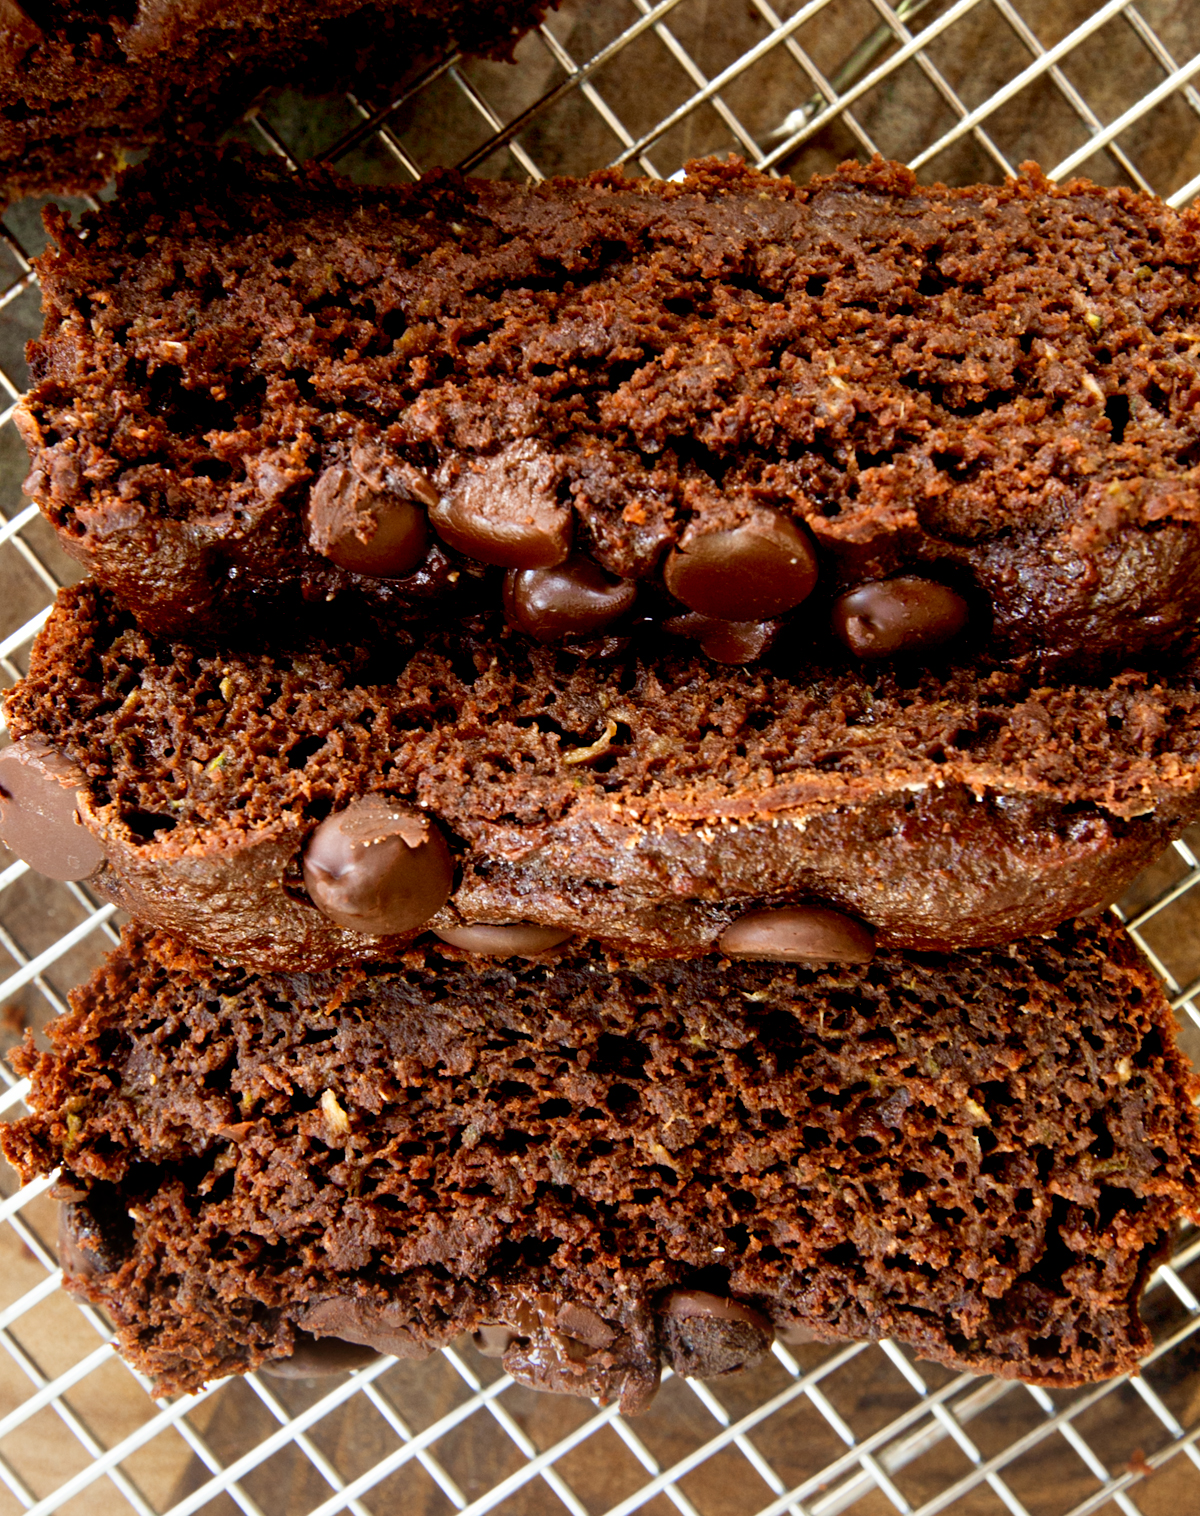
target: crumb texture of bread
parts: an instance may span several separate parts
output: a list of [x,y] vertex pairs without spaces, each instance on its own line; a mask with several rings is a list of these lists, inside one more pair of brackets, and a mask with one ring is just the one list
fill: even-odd
[[[69,549],[152,628],[224,643],[252,626],[354,607],[368,636],[444,601],[499,604],[503,571],[582,561],[638,594],[636,614],[700,636],[690,613],[760,623],[799,652],[828,639],[832,609],[862,584],[917,576],[960,598],[972,639],[1055,666],[1103,668],[1192,639],[1200,604],[1196,230],[1199,215],[1126,190],[1050,183],[1033,170],[1006,186],[924,187],[899,164],[848,165],[803,187],[732,162],[700,161],[682,183],[628,180],[611,172],[529,186],[435,174],[411,188],[359,188],[317,168],[293,176],[226,157],[134,169],[81,243],[67,227],[39,265],[47,323],[32,351],[33,388],[17,418],[34,461],[29,487]],[[411,510],[413,484],[431,505],[428,550],[415,567],[363,573],[360,534],[342,560],[307,513],[353,491],[377,503],[390,489]],[[771,592],[744,613],[720,600],[698,555],[748,547],[773,563]],[[781,546],[797,527],[814,554],[817,585]]]
[[801,1325],[828,1339],[892,1335],[922,1355],[972,1370],[1062,1386],[1131,1369],[1147,1342],[1136,1298],[1177,1217],[1198,1209],[1197,1123],[1162,991],[1114,922],[971,954],[882,955],[869,965],[832,972],[781,965],[611,961],[598,951],[563,951],[541,965],[496,964],[418,951],[378,971],[253,977],[136,928],[51,1028],[51,1052],[21,1051],[16,1063],[32,1079],[31,1116],[3,1127],[2,1148],[26,1180],[60,1165],[91,1215],[90,1260],[71,1285],[110,1312],[129,1360],[173,1391],[289,1354],[297,1327],[333,1299],[384,1322],[394,1350],[418,1354],[489,1321],[527,1333],[530,1302],[585,1309],[585,1340],[631,1359],[662,1347],[664,1292],[683,1287],[729,1295],[778,1326]]
[[820,671],[783,666],[719,667],[672,644],[645,652],[620,642],[602,653],[540,647],[485,616],[396,635],[380,648],[311,642],[254,654],[216,653],[149,635],[94,585],[65,589],[33,649],[29,675],[6,700],[10,736],[45,740],[81,771],[80,814],[107,856],[93,884],[139,919],[178,933],[224,960],[264,968],[307,968],[394,955],[415,933],[370,937],[330,920],[309,900],[300,871],[301,850],[324,819],[368,794],[418,808],[445,836],[456,868],[451,895],[428,929],[524,921],[652,954],[708,954],[730,923],[748,911],[809,901],[865,919],[882,945],[949,948],[1007,941],[1108,903],[1200,812],[1200,690],[1193,665],[1074,684],[984,664],[904,671],[834,661]]

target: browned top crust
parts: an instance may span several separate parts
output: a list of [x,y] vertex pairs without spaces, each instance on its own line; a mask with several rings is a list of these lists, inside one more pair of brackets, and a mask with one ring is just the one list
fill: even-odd
[[214,137],[266,87],[283,82],[327,91],[356,82],[360,90],[397,82],[417,57],[455,47],[507,56],[519,32],[538,19],[551,0],[135,0],[73,3],[69,0],[0,0],[0,204],[28,193],[96,190],[112,176],[123,148],[140,148],[160,136]]
[[669,1319],[677,1288],[733,1297],[744,1320],[804,1326],[825,1339],[892,1334],[927,1356],[970,1369],[1064,1385],[1128,1370],[1147,1341],[1136,1299],[1175,1218],[1199,1206],[1192,1085],[1160,987],[1113,922],[970,955],[883,955],[872,964],[830,972],[777,965],[615,961],[594,950],[563,950],[540,964],[479,964],[447,949],[416,951],[373,973],[257,977],[221,967],[164,936],[133,932],[51,1029],[52,1052],[19,1054],[34,1115],[2,1128],[3,1151],[27,1179],[62,1164],[84,1218],[75,1283],[112,1314],[123,1351],[170,1390],[290,1354],[299,1324],[415,1356],[487,1321],[512,1328],[506,1367],[542,1387],[647,1399],[662,1355],[689,1372],[721,1372],[720,1341],[681,1342]]
[[[436,175],[409,189],[360,189],[313,168],[296,176],[230,159],[137,169],[80,242],[64,225],[43,263],[46,333],[31,349],[35,385],[20,419],[35,462],[29,487],[75,554],[150,626],[225,642],[254,626],[252,611],[320,619],[333,601],[365,610],[377,628],[450,595],[498,604],[500,575],[574,552],[638,588],[638,615],[701,635],[683,611],[786,622],[780,636],[799,649],[828,640],[832,598],[862,583],[914,574],[946,584],[970,604],[970,637],[1050,661],[1123,662],[1194,632],[1200,599],[1197,227],[1200,216],[1128,191],[1049,183],[1033,168],[1005,186],[925,187],[898,164],[849,165],[803,186],[715,160],[694,164],[685,182],[630,181],[612,172],[531,186]],[[684,586],[698,545],[748,532],[764,553],[781,552],[781,517],[814,545],[820,582],[810,595],[806,565],[743,617]],[[325,514],[340,500],[347,550],[360,555],[372,512],[397,501],[407,514],[433,500],[426,557],[383,578],[338,565]]]

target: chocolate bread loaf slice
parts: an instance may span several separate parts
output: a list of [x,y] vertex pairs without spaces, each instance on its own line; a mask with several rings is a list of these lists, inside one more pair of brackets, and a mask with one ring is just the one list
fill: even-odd
[[512,625],[547,643],[649,619],[725,661],[749,661],[778,639],[798,658],[836,637],[866,660],[958,642],[1085,668],[1125,662],[1194,635],[1200,600],[1197,216],[1126,191],[1050,184],[1034,171],[1007,186],[923,187],[900,165],[850,166],[802,187],[732,163],[697,163],[683,184],[626,180],[611,173],[538,185],[467,181],[442,173],[411,189],[359,189],[315,169],[295,176],[226,158],[134,170],[81,242],[64,222],[40,267],[47,317],[19,421],[34,462],[27,486],[74,555],[153,629],[218,643],[298,615],[311,627],[332,605],[358,608],[366,636],[447,598],[505,608]]
[[311,1369],[315,1337],[415,1357],[474,1330],[519,1380],[644,1405],[665,1362],[698,1377],[730,1370],[768,1347],[773,1329],[809,1331],[822,1339],[893,1335],[924,1356],[977,1371],[1063,1386],[1131,1369],[1147,1342],[1136,1299],[1176,1217],[1200,1211],[1193,1081],[1173,1044],[1173,1018],[1155,981],[1114,923],[971,954],[895,955],[834,972],[793,965],[610,960],[597,950],[561,951],[539,965],[482,962],[435,944],[376,970],[258,977],[220,966],[165,936],[134,930],[50,1029],[52,1052],[15,1058],[32,1080],[31,1116],[3,1128],[3,1152],[26,1179],[63,1166],[69,1286],[109,1311],[123,1353],[170,1391],[288,1357],[298,1342]]
[[398,83],[418,56],[440,54],[453,47],[505,55],[518,35],[548,8],[549,0],[227,0],[136,0],[120,4],[65,0],[0,0],[0,204],[27,193],[97,190],[113,175],[123,148],[141,148],[160,135],[215,136],[266,87],[284,82],[325,91],[354,84],[360,91]]
[[[502,952],[515,928],[514,951],[536,950],[572,934],[648,954],[760,952],[858,958],[870,953],[870,934],[835,912],[862,919],[885,945],[941,947],[1004,942],[1109,902],[1200,810],[1200,670],[1189,664],[1159,678],[1132,672],[1095,684],[1044,684],[1015,670],[973,665],[934,672],[852,664],[800,674],[774,663],[726,668],[675,647],[601,641],[576,650],[544,648],[486,618],[420,629],[376,649],[308,643],[255,654],[215,653],[151,636],[96,586],[64,590],[5,709],[13,744],[0,761],[0,833],[36,867],[91,880],[100,893],[230,962],[295,970],[391,956],[426,930]],[[825,924],[796,923],[796,907],[827,908]]]

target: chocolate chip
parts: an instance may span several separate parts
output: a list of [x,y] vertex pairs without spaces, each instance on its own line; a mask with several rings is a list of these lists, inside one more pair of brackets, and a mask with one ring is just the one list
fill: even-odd
[[574,1302],[569,1301],[560,1307],[555,1318],[555,1324],[561,1333],[594,1349],[609,1348],[619,1334],[592,1309]]
[[548,568],[565,561],[571,548],[572,507],[559,501],[556,488],[556,464],[536,443],[516,443],[494,457],[476,461],[464,470],[430,510],[430,519],[439,536],[455,550],[480,562],[515,569]]
[[697,641],[705,654],[716,662],[731,665],[750,663],[763,656],[774,642],[783,624],[777,620],[761,621],[726,621],[694,613],[667,619],[663,629],[673,635],[685,636]]
[[704,1291],[681,1289],[670,1292],[661,1303],[661,1324],[663,1344],[668,1358],[676,1372],[689,1377],[711,1378],[740,1370],[768,1351],[774,1338],[774,1329],[769,1318],[744,1303]]
[[410,1324],[411,1319],[398,1303],[377,1301],[356,1296],[342,1295],[328,1298],[303,1308],[297,1315],[297,1322],[307,1331],[319,1338],[335,1337],[347,1343],[368,1347],[379,1353],[412,1359],[427,1358],[434,1348],[420,1339]]
[[573,934],[568,930],[525,922],[500,924],[478,924],[434,930],[436,936],[451,945],[480,955],[499,957],[535,957],[568,940]]
[[278,1378],[291,1379],[329,1376],[366,1366],[380,1358],[380,1353],[371,1347],[330,1336],[318,1338],[298,1329],[295,1333],[293,1352],[290,1358],[272,1360],[260,1365],[259,1372]]
[[369,935],[381,936],[409,931],[423,924],[446,903],[453,881],[453,862],[438,825],[415,808],[381,796],[365,796],[324,820],[310,837],[303,854],[303,878],[308,894],[318,909],[339,925]]
[[372,487],[351,467],[338,463],[324,470],[311,493],[307,513],[309,542],[313,549],[346,570],[377,578],[400,578],[412,573],[426,552],[428,529],[425,511],[406,494]]
[[729,925],[719,938],[718,949],[730,957],[791,962],[813,962],[866,963],[874,956],[874,933],[867,925],[836,910],[819,906],[796,906],[750,912]]
[[668,557],[663,576],[669,591],[691,610],[725,621],[763,621],[779,615],[801,603],[815,587],[818,576],[816,553],[804,529],[776,510],[760,508],[739,525],[729,530],[705,531],[694,523]]
[[62,881],[79,881],[93,876],[106,860],[100,844],[83,823],[77,811],[77,791],[85,779],[81,771],[43,739],[27,736],[0,752],[0,837],[19,858],[49,878]]
[[431,507],[438,503],[439,493],[431,481],[420,469],[391,453],[376,443],[359,442],[352,444],[350,452],[350,464],[358,476],[373,490],[391,494]]
[[481,1355],[490,1358],[502,1358],[507,1350],[518,1338],[518,1334],[508,1326],[490,1323],[481,1325],[472,1335],[472,1344]]
[[873,659],[926,650],[940,646],[961,632],[968,619],[968,606],[963,597],[942,583],[914,576],[907,576],[865,584],[837,598],[832,609],[832,628],[840,640],[861,659]]
[[65,1274],[72,1278],[85,1281],[114,1272],[121,1267],[129,1248],[130,1225],[126,1214],[100,1204],[98,1214],[89,1200],[62,1203],[59,1208],[57,1246],[59,1262]]
[[49,1196],[53,1201],[69,1202],[86,1200],[88,1193],[87,1189],[64,1177],[55,1182],[48,1191]]
[[592,636],[631,608],[636,598],[636,585],[611,576],[589,557],[577,553],[556,567],[509,570],[504,582],[504,608],[509,623],[541,643],[550,643],[568,636]]
[[603,1404],[618,1396],[623,1414],[635,1414],[647,1406],[657,1390],[661,1369],[652,1323],[633,1321],[622,1332],[589,1307],[573,1301],[560,1306],[551,1295],[541,1293],[516,1299],[507,1312],[514,1339],[504,1352],[504,1369],[517,1381],[543,1391],[597,1396]]

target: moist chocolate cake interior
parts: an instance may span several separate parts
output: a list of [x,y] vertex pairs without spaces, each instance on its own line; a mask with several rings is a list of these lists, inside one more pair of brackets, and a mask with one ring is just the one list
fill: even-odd
[[[752,668],[718,668],[675,647],[606,638],[572,649],[539,647],[486,616],[407,631],[381,645],[304,643],[257,654],[215,653],[151,637],[101,591],[85,584],[63,592],[33,651],[29,676],[7,699],[9,734],[52,748],[104,857],[92,885],[140,919],[176,932],[226,961],[287,970],[390,957],[419,931],[523,923],[655,954],[711,953],[728,927],[754,910],[813,905],[857,915],[891,946],[946,948],[1002,942],[1107,904],[1200,809],[1200,691],[1190,664],[1156,678],[1131,670],[1101,684],[1042,684],[1032,670],[979,664],[926,669],[832,661],[819,671],[790,668],[777,657]],[[408,847],[439,861],[395,924],[352,927],[358,907],[328,895],[321,870],[343,865],[308,852],[364,805],[399,807]],[[7,830],[21,801],[0,793]],[[62,780],[44,779],[60,805]]]
[[[504,568],[513,620],[553,638],[568,600],[587,623],[645,613],[712,648],[721,643],[711,619],[754,623],[715,656],[744,662],[779,635],[804,652],[848,619],[838,596],[867,583],[915,576],[950,604],[923,605],[921,638],[946,639],[969,610],[973,637],[1053,661],[1100,665],[1192,636],[1199,599],[1195,217],[1126,191],[1050,184],[1035,172],[1014,183],[945,190],[881,160],[799,186],[732,163],[700,162],[683,185],[611,175],[525,187],[436,173],[409,189],[360,189],[314,168],[294,176],[229,160],[162,164],[132,173],[81,243],[63,223],[41,269],[47,328],[32,350],[33,389],[19,419],[35,463],[29,487],[72,550],[152,626],[228,644],[257,612],[318,618],[331,599],[347,598],[387,624],[448,596],[499,604]],[[553,571],[570,582],[548,590],[519,576]],[[368,544],[382,512],[397,535]]]
[[676,650],[642,658],[637,645],[597,643],[567,651],[538,648],[488,618],[428,626],[373,648],[312,642],[251,655],[215,653],[147,635],[104,592],[86,584],[61,592],[57,613],[37,642],[28,678],[7,697],[8,725],[14,737],[37,732],[81,766],[95,797],[146,839],[168,833],[186,846],[232,818],[244,828],[291,809],[311,819],[383,785],[411,794],[444,818],[465,805],[483,817],[522,822],[558,815],[584,792],[618,796],[635,813],[686,795],[700,811],[706,797],[775,790],[803,778],[811,793],[856,798],[900,773],[918,787],[945,779],[1045,794],[1064,806],[1099,804],[1118,816],[1137,816],[1153,796],[1185,790],[1200,753],[1200,695],[1191,664],[1167,670],[1162,680],[1133,671],[1101,684],[1045,684],[1013,668],[865,669],[834,659],[818,670],[717,668]]
[[415,1354],[488,1321],[536,1336],[534,1321],[571,1303],[591,1313],[611,1351],[584,1391],[619,1394],[630,1375],[645,1392],[648,1360],[675,1338],[655,1313],[674,1286],[715,1292],[827,1338],[893,1334],[927,1356],[981,1371],[1063,1385],[1128,1369],[1148,1339],[1135,1314],[1138,1291],[1177,1214],[1198,1206],[1192,1079],[1173,1044],[1171,1015],[1154,980],[1114,922],[969,955],[890,955],[834,972],[778,965],[608,961],[594,950],[499,964],[416,950],[385,971],[261,977],[220,967],[166,937],[128,929],[122,947],[51,1028],[52,1053],[20,1052],[16,1065],[33,1078],[32,1116],[3,1128],[3,1150],[26,1179],[60,1164],[100,1236],[79,1287],[114,1316],[123,1352],[171,1390],[289,1354],[295,1325],[334,1332],[375,1320],[380,1339]]

